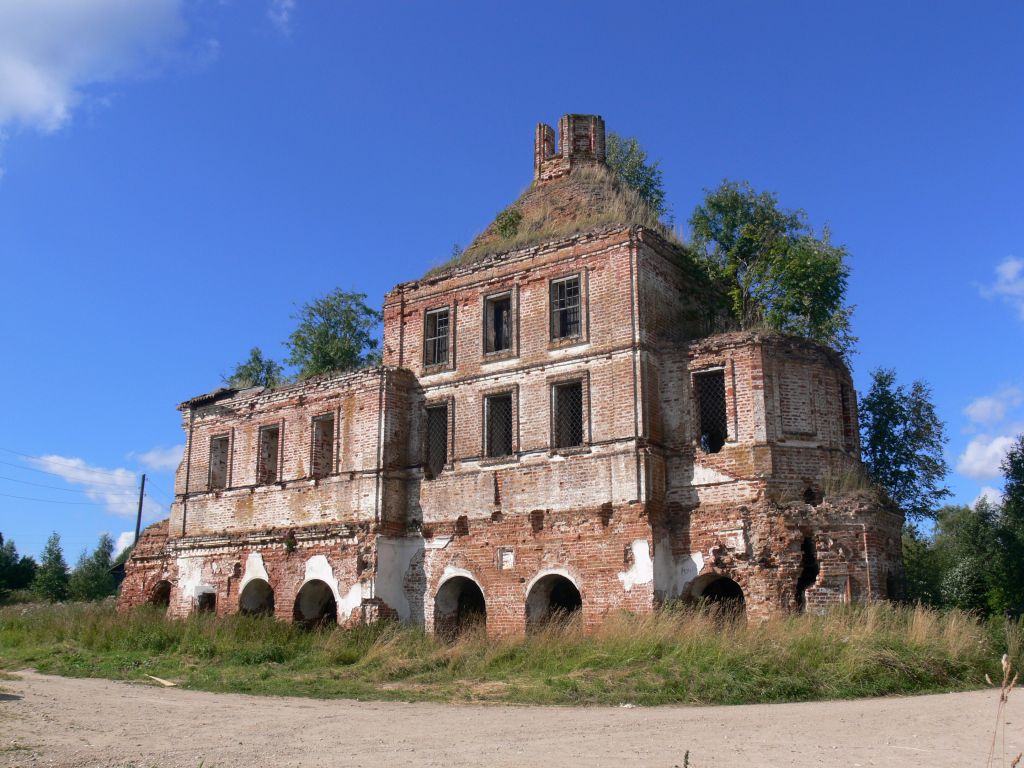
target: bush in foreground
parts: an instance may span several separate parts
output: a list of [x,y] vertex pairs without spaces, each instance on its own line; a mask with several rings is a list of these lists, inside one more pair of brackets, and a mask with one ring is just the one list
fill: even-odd
[[709,611],[665,610],[649,616],[615,615],[597,632],[585,634],[575,622],[560,623],[527,638],[488,639],[479,631],[449,645],[416,629],[385,623],[360,628],[310,631],[268,618],[195,616],[183,621],[167,621],[159,610],[141,609],[119,616],[109,604],[14,606],[0,610],[0,666],[8,670],[31,666],[48,673],[144,680],[147,673],[203,690],[328,697],[561,704],[727,704],[792,701],[962,690],[984,686],[984,674],[997,675],[1000,655],[1007,651],[1019,667],[1019,623],[978,620],[961,612],[879,605],[841,609],[824,616],[794,616],[756,625],[735,622]]

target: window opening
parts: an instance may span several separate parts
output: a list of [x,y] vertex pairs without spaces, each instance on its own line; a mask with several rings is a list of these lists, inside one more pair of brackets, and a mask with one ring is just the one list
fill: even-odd
[[216,609],[216,597],[215,593],[209,592],[201,593],[197,598],[197,602],[196,606],[199,613],[214,613]]
[[575,337],[581,335],[581,303],[580,280],[578,276],[552,281],[550,290],[551,322],[551,339],[559,339]]
[[486,421],[486,433],[485,437],[486,453],[487,457],[503,457],[512,455],[512,394],[507,394],[490,396],[485,399]]
[[327,414],[313,418],[312,422],[313,430],[312,453],[312,473],[314,478],[322,478],[332,474],[334,457],[333,452],[335,425],[334,414]]
[[492,353],[506,351],[511,349],[511,294],[488,298],[485,302],[485,353]]
[[448,446],[448,405],[440,405],[427,408],[427,426],[425,463],[428,476],[432,478],[439,475],[447,462]]
[[802,571],[797,580],[796,603],[801,611],[806,610],[806,590],[816,583],[820,570],[816,555],[814,540],[809,536],[805,536],[801,546],[802,557],[801,561]]
[[227,435],[211,437],[210,445],[209,468],[209,490],[225,489],[227,485],[227,476],[229,445],[229,439]]
[[431,366],[442,365],[448,363],[449,331],[449,312],[447,308],[430,311],[426,313],[425,342],[425,366]]
[[554,438],[556,448],[571,448],[583,445],[583,409],[582,382],[578,381],[553,386],[553,402]]
[[260,428],[259,440],[258,483],[263,484],[270,484],[276,482],[278,478],[279,443],[280,431],[279,426],[269,426]]
[[724,370],[694,374],[694,380],[698,403],[700,430],[699,442],[701,450],[707,453],[718,453],[727,440],[727,415]]

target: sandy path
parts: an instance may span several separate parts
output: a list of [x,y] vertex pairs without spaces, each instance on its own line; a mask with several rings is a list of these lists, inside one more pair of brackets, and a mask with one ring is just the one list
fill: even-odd
[[[0,683],[0,766],[179,768],[254,766],[489,766],[681,766],[687,749],[695,768],[794,766],[983,766],[994,719],[997,693],[991,691],[918,697],[801,704],[692,708],[548,708],[384,703],[278,698],[209,693],[91,679],[71,679],[20,672],[19,680]],[[1009,705],[1010,750],[1024,749],[1024,691]]]

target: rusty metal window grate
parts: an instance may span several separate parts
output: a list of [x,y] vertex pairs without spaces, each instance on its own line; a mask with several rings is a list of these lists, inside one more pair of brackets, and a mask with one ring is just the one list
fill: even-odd
[[259,449],[257,475],[259,484],[271,484],[277,481],[278,474],[279,446],[280,430],[278,426],[261,427],[259,434]]
[[425,318],[424,349],[424,360],[426,366],[434,366],[446,364],[448,360],[449,336],[449,312],[447,308],[427,311]]
[[580,280],[578,276],[552,281],[550,291],[551,321],[551,339],[559,339],[581,336],[581,303]]
[[425,466],[428,477],[433,478],[439,475],[447,462],[448,446],[448,405],[441,405],[427,408],[426,441],[426,446]]
[[485,302],[485,353],[492,353],[506,351],[511,349],[511,297],[509,293],[504,295],[488,298]]
[[556,448],[571,448],[583,445],[583,405],[582,382],[577,381],[554,385],[552,395],[554,438]]
[[312,459],[311,463],[313,478],[324,478],[333,472],[335,419],[333,413],[315,417],[312,421],[313,431]]
[[495,458],[508,456],[512,455],[512,436],[513,432],[512,405],[512,394],[495,395],[486,397],[485,402],[486,433],[485,438],[486,456]]
[[219,490],[227,487],[227,476],[229,448],[229,439],[227,435],[211,437],[210,444],[209,467],[209,478],[208,485],[210,490]]
[[702,451],[706,453],[716,453],[721,450],[727,440],[727,415],[724,370],[720,370],[695,374],[694,381],[698,404],[700,432],[699,444]]

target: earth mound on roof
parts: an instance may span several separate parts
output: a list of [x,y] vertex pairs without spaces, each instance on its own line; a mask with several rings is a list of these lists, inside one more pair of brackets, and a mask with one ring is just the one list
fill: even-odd
[[601,162],[573,167],[570,173],[554,179],[534,182],[480,234],[473,241],[463,252],[429,271],[426,277],[435,277],[452,270],[471,266],[492,255],[535,245],[580,233],[618,226],[641,225],[671,238],[670,231],[636,191],[619,181],[612,170]]

